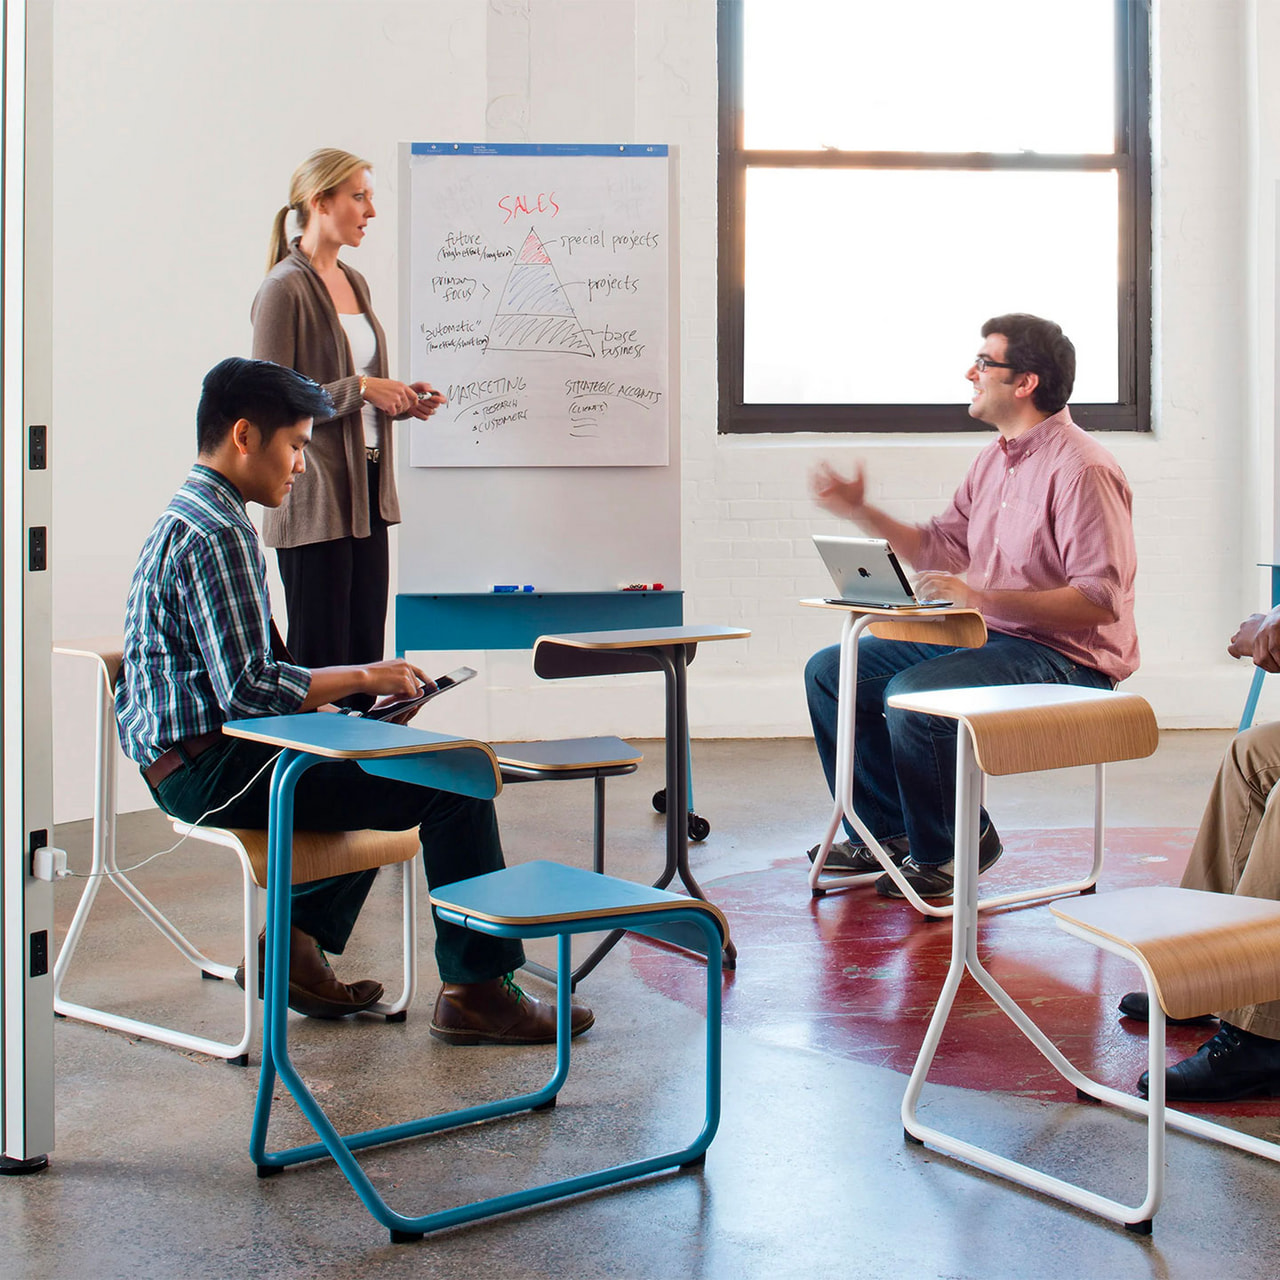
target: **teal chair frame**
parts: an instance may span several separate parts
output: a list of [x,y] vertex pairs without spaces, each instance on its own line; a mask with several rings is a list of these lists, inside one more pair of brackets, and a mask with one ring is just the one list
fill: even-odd
[[[1238,728],[1238,732],[1242,732],[1252,725],[1264,680],[1267,673],[1262,667],[1255,667],[1249,691]],[[1260,563],[1258,567],[1270,568],[1271,572],[1271,609],[1280,604],[1280,565]]]
[[[488,799],[502,789],[496,759],[487,745],[368,720],[321,714],[231,722],[229,732],[283,746],[271,780],[263,1057],[249,1147],[260,1178],[323,1156],[333,1159],[374,1218],[389,1230],[393,1244],[420,1239],[428,1233],[668,1169],[700,1165],[720,1120],[722,951],[728,940],[722,915],[711,904],[560,864],[535,862],[448,886],[431,900],[441,918],[469,929],[501,937],[557,937],[556,1061],[548,1083],[534,1092],[348,1135],[339,1134],[291,1061],[288,1044],[287,975],[291,906],[291,842],[296,784],[305,771],[324,758],[354,758],[369,773]],[[570,1067],[571,935],[616,927],[705,953],[707,998],[704,1120],[694,1140],[675,1150],[459,1206],[418,1215],[402,1214],[389,1206],[354,1157],[357,1151],[524,1111],[553,1109]],[[276,1078],[283,1082],[320,1141],[273,1152],[266,1146]],[[521,914],[496,915],[490,908],[505,901],[525,904]],[[402,753],[375,755],[389,742]],[[547,919],[550,903],[566,909]]]

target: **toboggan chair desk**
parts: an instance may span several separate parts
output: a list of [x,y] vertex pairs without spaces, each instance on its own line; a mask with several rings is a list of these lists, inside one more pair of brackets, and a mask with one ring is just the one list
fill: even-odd
[[[1165,1125],[1278,1161],[1280,1146],[1185,1113],[1165,1109],[1165,1020],[1280,998],[1280,903],[1166,887],[1138,888],[1053,903],[1050,909],[1064,931],[1133,962],[1141,971],[1149,998],[1149,1099],[1142,1099],[1091,1079],[1065,1057],[985,968],[978,954],[978,813],[983,773],[1006,774],[1141,758],[1154,752],[1159,738],[1154,716],[1145,700],[1133,694],[1067,686],[1030,685],[927,691],[890,697],[895,707],[958,720],[956,775],[956,905],[950,966],[902,1102],[901,1116],[907,1138],[936,1148],[993,1173],[1148,1235],[1163,1193]],[[1147,1190],[1135,1206],[1101,1195],[921,1122],[916,1108],[965,971],[1083,1099],[1104,1102],[1147,1119]]]
[[[504,937],[556,936],[558,961],[555,1068],[546,1085],[532,1093],[345,1136],[339,1134],[300,1076],[289,1055],[286,982],[291,901],[289,894],[294,790],[300,775],[323,758],[356,760],[369,773],[483,799],[495,797],[502,785],[498,760],[487,744],[365,719],[314,713],[229,722],[223,732],[283,748],[272,777],[269,843],[264,1049],[249,1152],[261,1177],[315,1158],[332,1157],[375,1219],[390,1230],[393,1243],[418,1239],[428,1232],[582,1192],[661,1170],[700,1164],[718,1126],[720,1113],[721,955],[729,940],[727,923],[718,909],[707,903],[561,864],[534,862],[449,885],[432,894],[432,903],[442,918],[465,928]],[[356,1160],[356,1151],[523,1111],[552,1109],[570,1066],[571,935],[618,928],[651,936],[705,954],[707,988],[705,1111],[702,1127],[690,1143],[676,1150],[448,1209],[417,1215],[402,1214],[389,1206]],[[321,1141],[281,1151],[267,1151],[266,1140],[277,1076],[285,1085]]]

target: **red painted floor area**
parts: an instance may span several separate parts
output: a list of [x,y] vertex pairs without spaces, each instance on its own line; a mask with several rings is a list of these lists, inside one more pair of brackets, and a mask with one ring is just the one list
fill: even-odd
[[[815,1050],[909,1074],[946,971],[950,950],[950,922],[924,919],[905,903],[880,898],[870,886],[813,899],[807,890],[807,863],[790,857],[760,872],[730,876],[704,885],[709,897],[727,913],[739,954],[737,971],[725,976],[725,1026],[773,1043]],[[1074,1063],[1102,1082],[1130,1091],[1146,1065],[1146,1026],[1118,1018],[1116,1003],[1123,993],[1141,986],[1136,968],[1061,931],[1043,902],[983,913],[980,952],[988,969]],[[1006,1092],[1047,1100],[1075,1098],[1073,1091],[967,976],[929,1078],[933,1082]],[[982,879],[983,894],[1060,881],[1085,873],[1091,858],[1092,830],[1010,832],[1001,862]],[[1148,884],[1177,884],[1195,832],[1181,829],[1131,828],[1108,831],[1107,857],[1098,891]],[[636,946],[632,951],[634,970],[652,987],[695,1008],[705,1003],[701,970],[660,947]],[[1214,1026],[1168,1027],[1170,1062],[1189,1055],[1213,1033]],[[1252,1100],[1214,1108],[1224,1114],[1280,1115],[1280,1101]]]

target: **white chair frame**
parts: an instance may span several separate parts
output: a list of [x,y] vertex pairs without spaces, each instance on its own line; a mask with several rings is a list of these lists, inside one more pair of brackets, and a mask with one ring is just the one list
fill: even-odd
[[[117,772],[113,675],[101,652],[91,648],[55,647],[55,653],[91,659],[96,663],[98,680],[91,866],[85,886],[53,968],[54,1014],[187,1050],[223,1058],[237,1065],[248,1065],[248,1050],[262,1029],[262,1004],[258,994],[258,936],[262,928],[264,891],[256,882],[250,857],[234,831],[173,821],[175,833],[227,848],[239,858],[242,888],[244,978],[243,1019],[237,1039],[220,1040],[141,1020],[66,999],[61,995],[63,986],[102,882],[109,880],[203,977],[233,981],[238,966],[209,959],[118,867],[116,850]],[[393,1020],[402,1020],[417,991],[417,892],[415,860],[401,863],[403,891],[403,987],[395,1001],[376,1003],[370,1010]]]

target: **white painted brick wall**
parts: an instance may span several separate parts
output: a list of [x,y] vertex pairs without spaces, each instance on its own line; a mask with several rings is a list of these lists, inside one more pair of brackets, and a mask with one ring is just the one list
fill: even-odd
[[[276,111],[268,78],[252,77],[218,99],[211,155],[220,175],[215,214],[174,186],[173,165],[144,160],[175,145],[169,125],[200,118],[181,98],[185,76],[166,76],[161,67],[232,45],[238,23],[269,33],[281,7],[267,0],[231,6],[175,6],[165,0],[61,0],[56,10],[55,238],[77,250],[55,280],[56,633],[63,636],[118,630],[127,580],[142,536],[187,469],[197,379],[218,357],[248,346],[247,313],[268,223],[296,159],[326,141],[373,153],[385,195],[374,243],[359,254],[385,321],[395,318],[394,143],[404,137],[512,138],[524,130],[533,141],[649,140],[679,146],[684,585],[688,620],[751,627],[750,641],[702,645],[689,677],[694,736],[799,734],[808,731],[800,675],[808,654],[837,635],[832,616],[796,603],[828,587],[810,535],[842,528],[808,501],[807,476],[819,459],[866,459],[875,498],[901,519],[922,520],[940,510],[988,435],[719,438],[716,431],[716,37],[712,0],[615,0],[604,20],[628,47],[611,48],[609,64],[635,77],[630,93],[582,68],[596,11],[577,0],[530,0],[502,6],[435,0],[408,7],[375,0],[334,0],[313,6],[324,20],[290,30],[305,81],[286,87],[290,110]],[[1138,619],[1145,663],[1131,686],[1152,698],[1164,725],[1229,725],[1237,718],[1250,673],[1224,656],[1226,636],[1268,590],[1264,574],[1249,567],[1270,552],[1273,379],[1274,161],[1250,152],[1249,137],[1275,138],[1280,106],[1265,83],[1261,120],[1248,125],[1246,58],[1266,69],[1280,52],[1280,25],[1270,9],[1236,0],[1164,0],[1156,6],[1156,431],[1108,441],[1133,483],[1139,556]],[[431,725],[500,739],[603,731],[649,737],[662,731],[658,676],[544,684],[533,680],[526,653],[430,654],[432,671],[469,660],[484,676],[436,705]],[[418,24],[449,51],[409,103],[388,96],[397,68],[386,63],[358,124],[330,83],[348,77],[360,32],[378,32],[380,15],[395,23],[401,42],[379,44],[380,58],[410,57]],[[54,696],[58,820],[89,813],[92,726],[83,682],[60,668]],[[84,182],[117,147],[119,114],[139,99],[169,104],[182,110],[128,113],[139,198],[84,218]],[[102,299],[127,307],[130,293],[114,265],[159,257],[181,263],[181,287],[155,291],[142,315],[110,313],[125,342],[104,348]],[[135,59],[114,75],[102,51],[116,20],[148,34]],[[122,771],[124,809],[149,802],[129,767]],[[163,360],[141,358],[157,328],[167,337]],[[264,142],[262,120],[281,122]]]

